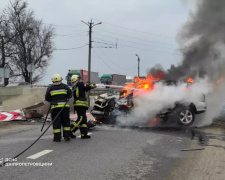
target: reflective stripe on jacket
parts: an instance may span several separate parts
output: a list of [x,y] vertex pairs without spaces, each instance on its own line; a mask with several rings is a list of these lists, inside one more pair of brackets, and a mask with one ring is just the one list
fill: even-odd
[[69,105],[67,104],[65,105],[69,98],[71,98],[72,93],[71,89],[65,84],[61,83],[59,84],[54,84],[48,87],[47,91],[46,92],[45,97],[46,101],[50,102],[52,104],[51,109],[56,108],[60,108],[66,106],[64,107],[69,107]]
[[57,108],[61,108],[65,106],[66,107],[70,107],[69,104],[64,105],[66,104],[60,104],[58,105],[51,105],[51,109]]
[[53,96],[58,95],[67,94],[67,90],[65,89],[60,89],[58,90],[54,90],[50,91],[50,95]]
[[73,94],[74,98],[74,106],[84,107],[88,107],[87,95],[88,91],[89,91],[96,86],[92,85],[94,84],[87,85],[89,84],[85,84],[82,82],[78,82],[74,88],[75,88],[75,90]]

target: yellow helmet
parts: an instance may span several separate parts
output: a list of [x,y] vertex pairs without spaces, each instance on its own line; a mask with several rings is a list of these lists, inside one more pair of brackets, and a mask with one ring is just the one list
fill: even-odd
[[52,82],[58,82],[62,81],[62,79],[60,75],[58,74],[54,74],[52,77]]
[[71,77],[71,81],[74,82],[80,79],[80,76],[78,75],[74,75]]

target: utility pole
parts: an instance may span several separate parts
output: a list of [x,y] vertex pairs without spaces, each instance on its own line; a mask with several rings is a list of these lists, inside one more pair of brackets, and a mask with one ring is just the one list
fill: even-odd
[[5,49],[4,44],[5,46],[4,40],[4,36],[0,34],[1,38],[1,44],[2,50],[1,48],[2,54],[2,62],[0,66],[2,69],[3,67],[3,76],[4,74],[3,81],[3,86],[5,87],[7,84],[5,77]]
[[138,76],[139,78],[140,65],[140,59],[138,55],[136,53],[136,55],[138,58]]
[[[4,36],[4,32],[2,32],[4,31],[0,32],[1,44],[2,58],[2,62],[0,66],[0,67],[4,68],[5,64],[5,47]],[[0,25],[2,25],[4,26],[2,27],[7,26],[7,21],[3,20],[1,20],[0,23]]]
[[[88,26],[89,28],[89,48],[88,63],[88,81],[91,82],[91,56],[92,40],[92,29],[94,26],[102,24],[102,22],[100,22],[96,24],[94,24],[94,21],[93,23],[91,18],[91,22],[87,22],[87,23],[83,21],[80,22],[82,22]],[[90,105],[90,97],[89,99],[90,93],[88,93],[88,105]]]
[[88,81],[91,82],[91,55],[92,41],[92,28],[97,25],[102,24],[102,22],[100,22],[96,24],[94,24],[94,21],[93,23],[91,18],[91,22],[85,23],[87,22],[81,21],[82,22],[88,26],[89,28],[89,48],[88,63]]
[[[5,47],[4,36],[3,32],[1,33],[0,31],[1,44],[2,58],[2,62],[0,66],[2,69],[3,67],[3,73],[5,76],[5,60],[6,62],[5,57],[6,59],[5,54]],[[3,79],[3,86],[5,86],[9,83],[8,82],[5,78],[4,76]],[[2,24],[3,21],[5,24],[5,26],[7,26],[7,22],[2,20],[1,22],[0,20],[0,24]]]
[[1,44],[2,56],[2,62],[0,66],[1,67],[3,68],[5,65],[5,49],[4,44],[5,46],[4,39],[4,35],[3,37],[0,33],[1,40]]

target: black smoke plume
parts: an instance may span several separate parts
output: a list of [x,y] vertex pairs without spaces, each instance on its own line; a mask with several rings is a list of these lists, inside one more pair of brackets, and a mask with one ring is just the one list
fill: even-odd
[[[215,80],[225,69],[225,0],[198,0],[196,4],[196,10],[190,16],[189,20],[182,28],[178,36],[179,42],[181,46],[181,51],[183,55],[183,58],[180,64],[176,66],[171,64],[171,68],[164,72],[164,79],[176,80],[185,78],[190,77],[195,78],[196,76],[200,77],[204,77],[206,76],[212,80]],[[151,69],[150,69],[148,73],[159,71],[162,71],[162,68],[157,68],[157,66]]]

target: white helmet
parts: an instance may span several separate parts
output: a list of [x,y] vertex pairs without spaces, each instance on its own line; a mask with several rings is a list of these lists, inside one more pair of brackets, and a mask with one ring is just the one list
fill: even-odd
[[56,82],[61,82],[62,81],[62,77],[58,74],[54,74],[52,77],[52,81],[53,83]]
[[74,75],[71,77],[71,81],[74,82],[75,82],[80,79],[80,76],[78,75]]

